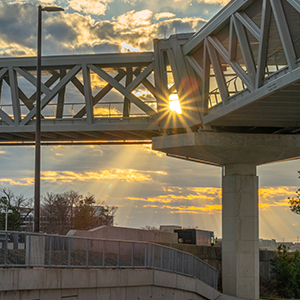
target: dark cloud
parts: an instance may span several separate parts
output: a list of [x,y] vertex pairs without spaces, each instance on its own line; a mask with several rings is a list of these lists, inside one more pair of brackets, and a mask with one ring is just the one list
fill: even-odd
[[72,42],[76,40],[77,36],[77,34],[75,30],[68,24],[67,24],[62,20],[58,21],[60,22],[53,22],[45,26],[44,33],[45,35],[49,35],[54,36],[57,41],[60,42]]
[[96,53],[116,53],[120,51],[120,47],[118,45],[106,42],[107,43],[98,44],[93,47],[93,51]]
[[15,43],[31,48],[36,47],[37,16],[37,11],[36,6],[30,3],[24,4],[9,4],[2,2],[0,5],[0,35],[2,40],[8,43]]

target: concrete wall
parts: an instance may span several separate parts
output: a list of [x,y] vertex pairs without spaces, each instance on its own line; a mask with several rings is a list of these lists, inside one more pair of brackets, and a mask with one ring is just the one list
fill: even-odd
[[125,240],[138,241],[143,241],[163,243],[163,242],[172,243],[177,243],[177,234],[173,233],[156,230],[146,230],[130,228],[119,227],[111,226],[102,226],[88,231],[80,230],[73,230],[69,231],[67,235],[73,236],[84,237],[96,238],[113,239]]
[[0,300],[7,300],[92,300],[151,300],[155,299],[164,300],[201,300],[205,299],[214,300],[221,294],[211,287],[196,279],[167,272],[151,270],[127,270],[115,269],[93,270],[59,269],[0,269]]

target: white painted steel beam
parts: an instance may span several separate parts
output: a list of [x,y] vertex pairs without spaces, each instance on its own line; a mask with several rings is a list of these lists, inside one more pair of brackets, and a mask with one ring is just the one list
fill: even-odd
[[291,69],[295,69],[296,65],[296,56],[292,40],[289,29],[284,11],[282,5],[281,0],[270,0],[270,1],[276,22],[276,23],[281,40],[284,50],[285,55],[289,66]]

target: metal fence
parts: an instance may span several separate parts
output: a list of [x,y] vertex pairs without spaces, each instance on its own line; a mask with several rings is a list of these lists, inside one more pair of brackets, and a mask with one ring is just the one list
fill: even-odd
[[142,269],[140,268],[163,270],[196,278],[217,289],[218,274],[217,270],[193,255],[168,247],[152,243],[120,240],[97,239],[54,235],[19,232],[10,232],[0,231],[0,267],[33,267],[56,268],[125,268]]

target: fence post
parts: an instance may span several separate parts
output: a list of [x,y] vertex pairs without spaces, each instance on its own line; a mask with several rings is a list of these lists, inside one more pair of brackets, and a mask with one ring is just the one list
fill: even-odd
[[103,252],[102,255],[103,253],[102,259],[103,267],[105,267],[105,241],[102,242],[103,246]]
[[4,262],[5,260],[5,265],[7,265],[8,248],[8,232],[6,232],[5,235],[5,241],[4,245],[5,257]]
[[163,248],[161,246],[160,257],[161,255],[160,267],[162,271],[163,268]]
[[134,268],[134,242],[132,242],[131,245],[132,245],[131,250],[131,267]]
[[118,243],[118,248],[117,263],[117,267],[120,268],[120,240]]
[[89,241],[87,238],[86,243],[86,267],[88,267],[89,257]]
[[152,269],[154,269],[154,244],[151,244],[152,250]]
[[28,266],[32,265],[39,266],[44,266],[45,264],[45,235],[40,235],[42,234],[36,235],[32,235],[28,234],[27,236],[26,234],[26,251],[25,264]]
[[144,265],[146,269],[147,265],[148,252],[147,249],[148,251],[147,247],[147,244],[144,244],[145,248],[144,264]]
[[52,262],[51,260],[53,259],[51,258],[52,256],[52,236],[50,236],[49,239],[49,256],[48,263],[50,267]]
[[70,267],[71,263],[71,241],[69,237],[68,239],[68,267]]

